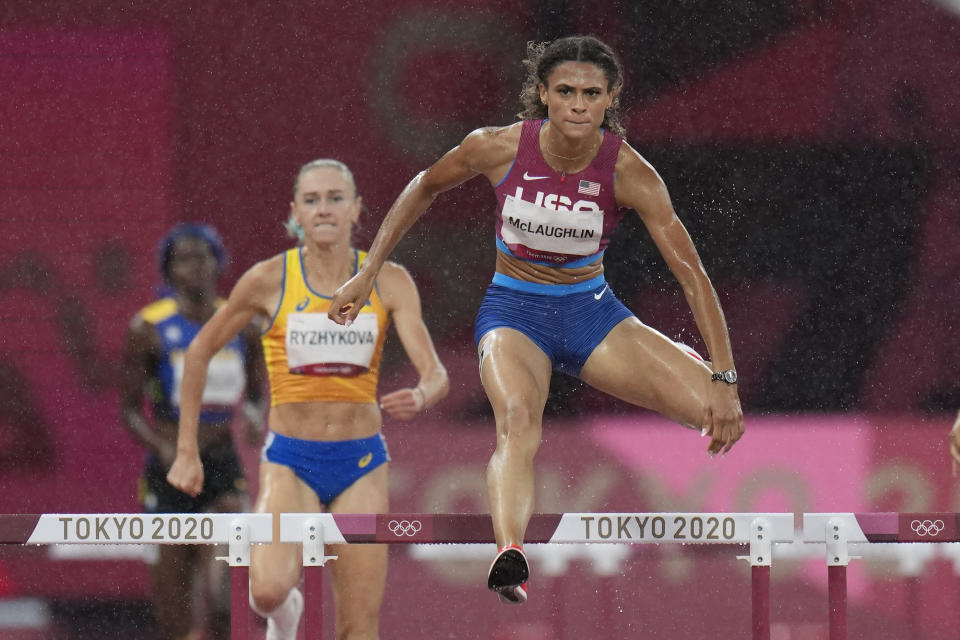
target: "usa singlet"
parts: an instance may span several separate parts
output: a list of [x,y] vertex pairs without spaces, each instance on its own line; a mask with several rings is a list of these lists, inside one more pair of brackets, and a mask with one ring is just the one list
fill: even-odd
[[[153,412],[157,418],[176,422],[179,418],[180,394],[185,352],[190,343],[199,331],[202,325],[182,316],[176,299],[169,297],[155,301],[141,310],[140,316],[155,327],[161,342],[161,351],[154,375],[156,388],[152,393]],[[206,385],[203,390],[200,423],[223,423],[232,420],[235,406],[242,396],[246,383],[244,363],[247,356],[239,334],[213,357],[208,368]],[[217,300],[218,307],[223,304],[224,300]]]
[[495,187],[499,208],[496,227],[498,249],[508,255],[539,264],[570,268],[584,266],[593,262],[602,254],[624,212],[617,206],[614,193],[614,170],[622,139],[604,130],[602,143],[595,159],[581,173],[565,174],[550,167],[543,158],[539,142],[539,133],[546,120],[528,120],[523,122],[515,161],[505,177]]
[[[329,320],[327,314],[331,299],[312,290],[306,280],[303,264],[302,249],[298,247],[285,252],[281,300],[269,327],[261,337],[270,384],[272,405],[301,402],[339,402],[376,403],[379,368],[389,317],[375,287],[370,298],[349,328]],[[366,256],[366,252],[356,251],[354,274]]]

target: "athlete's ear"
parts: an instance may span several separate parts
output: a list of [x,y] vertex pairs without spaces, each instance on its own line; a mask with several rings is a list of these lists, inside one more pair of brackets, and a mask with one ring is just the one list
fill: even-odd
[[548,90],[544,83],[539,83],[538,87],[541,103],[545,105],[547,104],[547,100]]

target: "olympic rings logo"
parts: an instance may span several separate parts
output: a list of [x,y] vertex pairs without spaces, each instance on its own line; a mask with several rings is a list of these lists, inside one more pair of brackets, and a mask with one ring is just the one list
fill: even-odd
[[388,524],[388,529],[395,535],[399,537],[408,536],[412,537],[422,529],[422,523],[418,520],[391,520]]
[[929,536],[933,537],[939,534],[944,528],[944,522],[940,519],[933,521],[926,519],[924,520],[913,520],[910,525],[912,531],[922,537],[930,535]]

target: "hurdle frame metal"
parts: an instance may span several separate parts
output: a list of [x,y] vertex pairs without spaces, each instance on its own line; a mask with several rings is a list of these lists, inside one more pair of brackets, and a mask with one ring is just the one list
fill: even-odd
[[[274,542],[301,544],[306,602],[322,602],[322,566],[337,557],[326,554],[328,544],[444,544],[495,543],[491,517],[487,514],[400,513],[371,514],[285,513],[278,517],[279,538],[275,539],[273,515],[252,513],[218,514],[60,514],[0,515],[0,544],[50,545],[57,544],[226,544],[229,554],[223,558],[231,568],[231,640],[249,639],[249,572],[251,545]],[[774,544],[798,542],[793,513],[757,513],[625,512],[621,513],[585,513],[533,514],[528,525],[525,543],[602,544],[712,544],[749,545],[749,554],[737,556],[751,565],[752,639],[770,639],[770,574]],[[846,640],[846,567],[850,559],[847,544],[858,542],[960,542],[960,513],[809,513],[803,515],[803,542],[826,542],[829,579],[830,640]],[[307,606],[302,620],[310,638],[320,638],[322,631],[322,606]]]
[[217,558],[227,562],[230,567],[231,611],[231,640],[244,640],[248,639],[249,607],[249,571],[251,544],[273,542],[273,514],[247,513],[205,513],[173,514],[109,513],[105,514],[17,514],[0,516],[0,544],[47,545],[70,544],[92,545],[115,544],[204,544],[227,545],[227,556]]
[[825,543],[828,574],[828,596],[829,640],[847,640],[847,565],[857,556],[850,556],[848,545],[854,543],[933,543],[960,542],[960,514],[951,512],[854,512],[848,513],[803,513],[803,534],[802,539],[804,543]]
[[[525,544],[550,543],[579,544],[591,543],[648,544],[749,544],[749,554],[736,558],[747,560],[751,566],[752,640],[770,640],[770,573],[773,543],[793,542],[795,535],[793,513],[705,513],[657,512],[653,513],[587,513],[533,514],[526,530]],[[313,601],[322,594],[322,577],[319,570],[330,557],[317,548],[316,544],[446,544],[495,543],[491,516],[484,514],[441,514],[419,513],[365,514],[298,514],[280,513],[280,542],[304,544],[304,596],[306,601]],[[306,610],[304,622],[308,637],[319,638],[322,621],[321,607],[311,607]],[[729,536],[724,529],[729,522],[732,529]],[[712,534],[709,528],[712,519],[715,524]],[[607,523],[607,533],[602,532],[603,523]]]

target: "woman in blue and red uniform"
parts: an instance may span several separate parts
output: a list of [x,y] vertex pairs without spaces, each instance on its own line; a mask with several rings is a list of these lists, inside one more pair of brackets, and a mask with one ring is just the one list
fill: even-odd
[[[350,323],[368,294],[380,268],[398,241],[440,193],[482,174],[494,188],[498,200],[496,271],[478,314],[475,333],[483,385],[494,410],[498,442],[487,471],[488,497],[499,551],[490,569],[487,586],[508,603],[524,603],[529,568],[521,546],[534,503],[534,457],[541,440],[541,422],[552,370],[566,371],[605,393],[653,410],[711,436],[708,453],[728,452],[744,431],[732,351],[721,306],[688,234],[673,209],[666,187],[652,166],[624,140],[617,109],[624,75],[613,50],[595,38],[579,36],[529,46],[522,121],[507,126],[478,129],[409,183],[389,211],[358,274],[337,291],[331,304],[331,319]],[[611,292],[603,276],[603,251],[625,209],[636,209],[660,252],[683,289],[713,362],[706,363],[638,320]]]
[[[190,497],[167,484],[165,477],[175,457],[184,355],[193,337],[224,301],[217,297],[216,285],[226,254],[216,230],[206,225],[189,223],[177,226],[161,240],[159,256],[160,272],[171,294],[147,305],[131,321],[124,344],[121,377],[121,396],[124,424],[149,453],[140,488],[140,498],[147,513],[238,512],[248,510],[249,502],[244,475],[231,433],[231,424],[238,406],[249,443],[254,444],[262,438],[262,353],[256,331],[251,327],[228,342],[214,355],[203,391],[198,448],[208,482],[202,493]],[[159,558],[151,567],[152,592],[159,639],[178,640],[203,636],[212,639],[229,637],[229,578],[227,566],[214,560],[216,549],[207,545],[159,545]],[[201,606],[194,602],[195,584],[200,582],[206,603]],[[152,406],[151,415],[144,411],[145,398]],[[197,619],[206,611],[205,624]]]
[[[269,432],[261,460],[257,512],[274,513],[274,538],[279,539],[280,512],[388,513],[388,454],[382,430],[381,408],[397,419],[409,419],[446,395],[449,380],[422,319],[418,290],[407,271],[395,263],[384,263],[349,328],[330,321],[327,315],[332,293],[362,267],[366,254],[351,245],[352,231],[363,208],[352,173],[342,162],[322,158],[303,166],[295,181],[289,228],[301,239],[298,246],[253,266],[239,280],[226,303],[190,344],[185,363],[177,458],[167,477],[171,484],[193,496],[206,486],[197,448],[199,402],[205,369],[211,357],[250,321],[260,322],[270,384]],[[331,553],[339,557],[331,566],[335,602],[337,639],[376,640],[387,571],[386,545],[333,545]],[[276,543],[253,547],[250,571],[251,606],[268,619],[267,640],[294,640],[304,604],[298,585],[303,560],[297,545]],[[377,386],[382,349],[390,319],[419,377],[418,384],[377,397]]]

